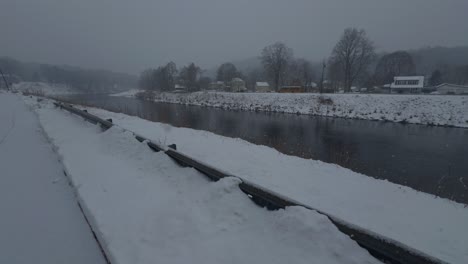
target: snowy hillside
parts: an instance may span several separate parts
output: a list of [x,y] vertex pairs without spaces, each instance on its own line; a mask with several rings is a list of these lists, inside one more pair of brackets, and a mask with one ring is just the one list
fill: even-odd
[[[407,95],[347,94],[290,94],[268,93],[238,93],[216,92],[197,92],[184,94],[163,93],[155,95],[155,101],[182,104],[215,107],[232,110],[260,111],[305,114],[324,116],[388,121],[420,124],[464,127],[468,127],[468,96]],[[133,91],[119,96],[132,97],[137,93]]]

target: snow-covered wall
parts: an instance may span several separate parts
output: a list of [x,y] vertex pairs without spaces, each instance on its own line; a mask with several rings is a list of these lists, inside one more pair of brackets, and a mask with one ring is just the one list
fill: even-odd
[[[155,101],[163,102],[215,107],[226,109],[235,110],[263,111],[289,113],[317,115],[323,116],[379,120],[420,124],[464,127],[468,127],[468,96],[415,95],[342,94],[290,94],[268,93],[238,93],[216,92],[197,92],[184,94],[165,93],[155,94]],[[130,93],[122,96],[132,96]]]

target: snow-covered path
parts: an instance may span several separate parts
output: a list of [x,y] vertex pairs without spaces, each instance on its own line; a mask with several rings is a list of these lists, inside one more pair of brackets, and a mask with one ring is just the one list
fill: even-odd
[[116,124],[162,144],[176,143],[179,151],[233,174],[241,177],[359,226],[396,240],[421,251],[451,263],[468,264],[468,209],[464,205],[417,191],[411,188],[372,178],[332,164],[285,155],[269,147],[255,145],[244,140],[225,137],[204,131],[177,127],[145,120],[135,117],[95,108],[87,108],[89,112],[104,118],[112,118]]
[[378,263],[370,254],[341,232],[324,216],[301,207],[290,207],[284,210],[268,211],[255,205],[238,187],[239,181],[234,178],[225,178],[217,182],[211,182],[194,169],[181,167],[163,153],[154,153],[143,143],[139,143],[132,134],[116,127],[103,132],[95,125],[88,123],[81,118],[57,108],[50,103],[38,103],[31,99],[26,99],[29,104],[36,109],[41,123],[61,156],[66,169],[78,191],[80,199],[93,217],[92,222],[105,242],[104,246],[113,263],[269,263]]
[[63,173],[61,165],[41,129],[35,114],[27,108],[19,96],[0,92],[0,263],[106,263],[78,206],[72,189]]

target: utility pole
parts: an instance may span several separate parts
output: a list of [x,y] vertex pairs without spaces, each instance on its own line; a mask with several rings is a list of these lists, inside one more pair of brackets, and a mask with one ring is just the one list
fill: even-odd
[[324,76],[326,66],[326,62],[327,61],[323,60],[322,65],[322,71],[321,75],[320,88],[319,86],[320,91],[318,92],[323,93]]
[[8,83],[4,75],[2,70],[0,68],[0,73],[2,76],[4,82],[8,91],[10,90],[9,87]]

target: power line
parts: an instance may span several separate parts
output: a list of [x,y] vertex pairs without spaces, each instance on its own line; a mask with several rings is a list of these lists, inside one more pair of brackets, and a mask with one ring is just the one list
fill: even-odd
[[4,75],[2,70],[1,69],[0,67],[0,73],[2,76],[3,80],[5,83],[7,90],[10,90],[9,87],[8,83]]

